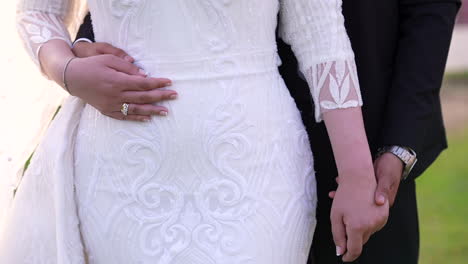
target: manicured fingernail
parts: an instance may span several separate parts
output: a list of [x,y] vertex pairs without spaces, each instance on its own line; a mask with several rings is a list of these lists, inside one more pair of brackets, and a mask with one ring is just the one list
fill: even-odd
[[144,122],[149,122],[151,120],[148,118],[143,119]]
[[385,197],[383,195],[379,195],[378,198],[378,203],[383,204],[385,203]]
[[337,246],[336,247],[336,256],[341,256],[342,255],[342,251],[341,247]]
[[145,76],[147,76],[147,72],[142,69],[139,69],[139,73]]
[[168,82],[164,85],[167,86],[172,86],[172,82]]
[[167,116],[168,114],[168,112],[166,111],[161,111],[160,110],[159,115],[163,116]]
[[177,99],[178,95],[176,94],[172,94],[172,96],[171,94],[169,98],[173,100],[176,99]]
[[133,62],[133,58],[129,57],[131,56],[126,55],[124,58],[124,60],[125,60],[129,62]]

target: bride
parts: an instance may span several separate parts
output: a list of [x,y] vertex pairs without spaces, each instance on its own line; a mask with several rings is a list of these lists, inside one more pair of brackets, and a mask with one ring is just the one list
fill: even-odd
[[373,202],[375,179],[360,109],[362,104],[352,49],[345,31],[340,0],[187,0],[183,1],[141,0],[88,0],[97,41],[110,43],[126,51],[132,58],[104,55],[86,58],[75,58],[66,26],[75,13],[72,0],[21,0],[18,6],[18,27],[28,50],[44,74],[59,84],[73,96],[68,98],[33,157],[15,199],[4,234],[0,239],[0,263],[204,263],[306,264],[315,226],[316,193],[312,154],[300,115],[277,69],[280,62],[276,50],[276,27],[282,38],[292,46],[316,104],[316,119],[325,121],[333,147],[340,176],[340,184],[336,194],[331,217],[340,219],[333,229],[338,255],[365,243],[371,234],[382,226],[381,211]]

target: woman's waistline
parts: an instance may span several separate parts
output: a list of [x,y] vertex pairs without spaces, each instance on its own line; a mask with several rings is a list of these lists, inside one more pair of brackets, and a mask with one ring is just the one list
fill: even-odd
[[200,80],[228,78],[267,73],[277,71],[281,61],[276,51],[263,51],[261,52],[230,54],[215,56],[198,60],[174,60],[160,59],[156,58],[147,60],[139,60],[134,63],[147,72],[150,77],[161,77],[179,81],[184,80]]

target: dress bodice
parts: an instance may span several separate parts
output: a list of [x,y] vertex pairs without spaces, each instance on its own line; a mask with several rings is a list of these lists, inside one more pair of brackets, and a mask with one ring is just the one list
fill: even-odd
[[[277,66],[279,62],[276,51],[276,32],[291,46],[298,60],[300,69],[308,81],[315,104],[316,120],[320,121],[324,112],[341,108],[356,107],[362,105],[353,52],[345,29],[340,0],[175,0],[171,1],[159,0],[89,0],[88,4],[93,15],[93,24],[97,41],[107,42],[125,50],[130,54],[144,67],[149,62],[159,64],[151,68],[158,69],[156,74],[181,74],[181,78],[192,79],[260,72]],[[18,28],[31,55],[39,65],[37,54],[43,44],[52,39],[61,39],[70,43],[70,39],[64,25],[74,0],[19,0]]]
[[279,1],[249,0],[230,0],[216,1],[204,0],[172,1],[158,0],[154,1],[134,0],[89,0],[89,6],[93,16],[93,27],[97,41],[107,42],[124,49],[132,54],[138,60],[155,58],[182,61],[199,60],[221,56],[227,56],[235,54],[248,54],[276,50],[275,39]]

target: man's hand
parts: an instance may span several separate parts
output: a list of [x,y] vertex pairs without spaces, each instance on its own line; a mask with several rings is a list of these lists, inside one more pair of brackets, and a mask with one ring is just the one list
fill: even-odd
[[394,203],[402,176],[404,166],[402,161],[397,157],[390,153],[385,153],[375,160],[374,165],[375,173],[377,181],[377,188],[375,194],[375,201],[377,205],[383,205],[387,200],[391,207]]
[[[385,153],[374,161],[374,167],[377,183],[377,187],[375,193],[375,203],[378,205],[384,205],[386,201],[390,201],[389,202],[390,207],[393,206],[398,190],[404,166],[402,162],[399,158],[394,155],[390,153]],[[336,191],[331,191],[328,196],[333,199],[335,196]],[[339,179],[337,178],[337,182],[339,183]]]
[[92,57],[93,56],[108,54],[121,58],[129,62],[133,63],[134,59],[121,49],[115,47],[107,43],[99,42],[95,43],[91,43],[83,41],[76,42],[72,50],[75,55],[80,58]]

